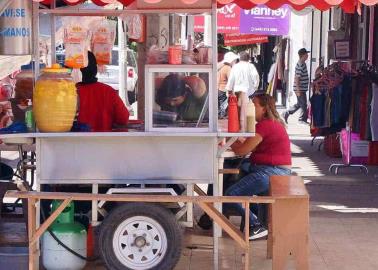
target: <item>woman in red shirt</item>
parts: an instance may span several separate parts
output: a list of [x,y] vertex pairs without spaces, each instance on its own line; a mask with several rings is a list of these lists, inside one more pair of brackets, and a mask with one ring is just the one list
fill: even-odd
[[[257,123],[256,128],[256,136],[248,138],[243,141],[236,141],[231,147],[236,155],[244,156],[250,153],[250,163],[243,164],[242,169],[248,174],[226,190],[226,196],[244,196],[263,195],[267,194],[269,187],[269,177],[273,175],[291,175],[291,158],[290,141],[285,126],[276,109],[274,98],[265,94],[254,96],[253,101],[255,106],[256,118]],[[260,223],[254,214],[250,211],[250,240],[256,239],[266,236],[268,232]],[[233,204],[243,217],[244,215],[244,210],[241,204]]]

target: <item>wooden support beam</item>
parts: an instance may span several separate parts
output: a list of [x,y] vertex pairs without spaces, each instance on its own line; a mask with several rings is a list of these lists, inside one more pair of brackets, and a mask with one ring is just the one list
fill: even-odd
[[49,217],[38,229],[33,236],[29,242],[29,245],[31,245],[35,244],[42,235],[55,220],[62,211],[63,213],[63,211],[72,200],[71,198],[68,198],[64,200],[59,206]]
[[243,196],[188,196],[156,195],[144,195],[140,194],[136,195],[128,194],[103,194],[81,193],[48,192],[39,192],[31,191],[27,192],[19,191],[8,191],[5,195],[5,197],[12,198],[27,198],[57,200],[63,200],[70,198],[75,201],[89,201],[96,200],[101,201],[126,202],[191,202],[196,203],[200,202],[211,203],[217,202],[226,203],[242,203],[246,202],[253,203],[266,203],[270,204],[275,202],[275,198],[268,196],[257,197]]
[[239,174],[240,170],[238,169],[219,169],[218,172],[220,174]]
[[207,195],[199,186],[195,184],[194,187],[194,189],[195,193],[196,193],[201,196],[207,196]]
[[28,201],[28,228],[29,248],[29,270],[37,270],[38,268],[36,264],[38,260],[37,259],[38,256],[37,251],[37,245],[35,244],[30,244],[32,239],[33,239],[36,229],[36,204],[37,200],[34,198],[29,198]]
[[[250,225],[249,222],[250,213],[249,204],[247,201],[245,204],[244,202],[245,212],[245,220],[244,233],[245,241],[248,243],[249,243],[249,228]],[[250,261],[249,258],[249,244],[247,246],[245,250],[244,259],[244,266],[245,270],[249,270]]]
[[250,242],[246,242],[241,232],[225,217],[212,205],[210,205],[207,203],[202,202],[198,202],[198,205],[226,232],[244,249],[248,248]]

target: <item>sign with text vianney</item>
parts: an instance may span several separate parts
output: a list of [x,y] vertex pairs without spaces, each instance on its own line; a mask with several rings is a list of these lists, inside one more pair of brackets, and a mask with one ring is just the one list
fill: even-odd
[[286,5],[284,5],[280,8],[273,10],[265,6],[261,5],[262,6],[257,6],[249,10],[240,10],[240,33],[248,34],[269,35],[275,36],[286,35],[289,33],[290,23],[290,8]]

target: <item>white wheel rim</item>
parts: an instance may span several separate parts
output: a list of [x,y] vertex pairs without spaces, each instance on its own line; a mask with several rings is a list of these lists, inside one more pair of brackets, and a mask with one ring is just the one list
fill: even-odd
[[159,264],[166,254],[167,248],[167,237],[165,231],[159,223],[153,219],[145,216],[134,216],[123,221],[116,229],[113,238],[113,249],[117,258],[124,266],[137,270],[144,270],[149,269]]

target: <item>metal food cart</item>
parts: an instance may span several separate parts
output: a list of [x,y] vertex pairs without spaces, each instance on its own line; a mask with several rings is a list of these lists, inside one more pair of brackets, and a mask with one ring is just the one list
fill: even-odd
[[[37,192],[42,185],[92,185],[92,194],[98,194],[101,185],[122,185],[115,189],[110,189],[109,193],[175,194],[169,189],[147,189],[144,185],[169,184],[181,184],[186,186],[188,199],[182,199],[187,203],[182,211],[175,215],[179,217],[186,213],[187,219],[185,225],[193,225],[193,192],[195,184],[214,184],[214,196],[222,196],[222,177],[217,174],[223,163],[223,154],[229,145],[239,136],[251,136],[251,133],[245,134],[240,133],[229,134],[218,129],[217,117],[216,78],[217,64],[216,11],[216,1],[208,0],[198,1],[198,7],[181,3],[174,9],[167,9],[171,1],[165,0],[158,4],[147,4],[146,9],[131,7],[121,10],[82,10],[74,8],[62,10],[55,8],[54,0],[51,9],[39,9],[39,3],[33,3],[34,44],[38,44],[38,14],[43,13],[53,16],[117,16],[123,14],[155,13],[162,14],[178,13],[187,14],[206,14],[211,16],[211,45],[213,52],[213,62],[205,65],[149,65],[145,67],[145,132],[59,133],[33,133],[0,135],[2,140],[21,145],[25,143],[35,142],[37,162],[36,178]],[[133,209],[125,205],[105,217],[105,224],[117,222],[113,232],[100,232],[102,256],[110,269],[172,269],[178,260],[181,248],[180,237],[180,230],[173,214],[167,211],[159,204],[132,205]],[[188,128],[164,128],[156,127],[153,120],[154,74],[169,73],[171,72],[202,73],[208,77],[207,85],[208,89],[207,104],[209,120],[205,126]],[[39,213],[37,201],[30,201],[37,204],[37,209],[30,208],[29,219],[36,223],[29,231],[29,237],[31,247],[29,257],[38,254],[39,246],[34,246],[42,232],[33,233],[39,226]],[[92,199],[92,223],[96,224],[104,202]],[[215,226],[214,237],[214,269],[218,267],[217,249],[220,232],[219,227]],[[219,147],[219,142],[228,137],[233,137],[223,147]],[[37,262],[33,257],[29,263],[29,269],[35,269]],[[122,188],[129,184],[141,185],[139,189]],[[34,60],[39,59],[38,46],[34,46]],[[213,200],[217,209],[221,211],[220,201]],[[237,232],[233,232],[234,238],[241,237]],[[54,37],[52,37],[52,51],[54,52]],[[244,241],[242,246],[248,250],[248,246]],[[40,72],[36,65],[35,76]],[[131,195],[124,195],[124,199],[131,198]],[[125,237],[132,230],[132,236]],[[135,211],[128,216],[127,211]],[[46,229],[47,224],[40,226]],[[125,211],[127,216],[121,216]],[[246,237],[248,244],[248,231]]]

